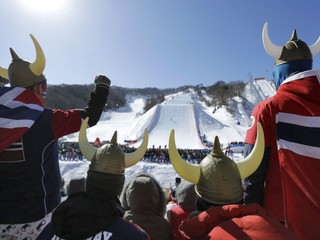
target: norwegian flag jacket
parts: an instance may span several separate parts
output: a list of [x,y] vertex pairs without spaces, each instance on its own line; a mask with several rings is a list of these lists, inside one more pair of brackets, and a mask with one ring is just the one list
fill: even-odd
[[[56,207],[60,202],[60,193],[61,177],[60,173],[57,149],[57,140],[61,137],[80,130],[82,116],[84,116],[85,110],[71,110],[67,111],[47,109],[42,106],[39,100],[33,91],[18,87],[5,87],[0,89],[0,224],[17,223],[26,223],[35,221],[44,217]],[[99,110],[95,110],[91,109],[95,116],[94,118],[99,119],[104,106],[107,100],[108,91],[96,89],[89,102],[92,106],[95,101]],[[100,98],[99,102],[95,98]]]
[[263,196],[263,200],[262,204],[273,214],[283,221],[291,228],[298,239],[318,239],[320,236],[320,218],[320,173],[320,81],[320,70],[311,70],[296,74],[286,79],[277,91],[276,95],[262,102],[256,106],[252,114],[252,123],[247,132],[245,143],[254,145],[256,134],[256,123],[261,122],[265,133],[266,153],[263,162],[258,171],[248,178],[248,184],[245,195],[251,201],[257,200],[259,203],[259,196]]

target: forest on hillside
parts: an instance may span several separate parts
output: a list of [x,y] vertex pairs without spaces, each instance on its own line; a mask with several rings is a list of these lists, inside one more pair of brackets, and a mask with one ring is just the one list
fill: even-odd
[[[157,89],[159,88],[126,88],[114,86],[111,87],[107,103],[105,110],[115,109],[126,105],[126,97],[130,95],[140,95],[146,97],[144,112],[148,111],[149,109],[165,100],[165,96],[171,94],[182,91],[187,91],[191,88],[195,90],[200,98],[209,106],[214,105],[218,107],[223,105],[227,105],[229,99],[235,96],[239,96],[242,97],[243,91],[246,84],[241,81],[236,81],[227,83],[223,81],[219,81],[212,85],[205,88],[203,85],[189,86],[184,86],[177,88]],[[46,103],[47,107],[54,109],[60,109],[65,110],[77,108],[86,108],[90,93],[94,88],[94,84],[86,85],[71,85],[63,84],[61,85],[49,85],[47,102]],[[210,96],[210,101],[205,98],[204,94]]]

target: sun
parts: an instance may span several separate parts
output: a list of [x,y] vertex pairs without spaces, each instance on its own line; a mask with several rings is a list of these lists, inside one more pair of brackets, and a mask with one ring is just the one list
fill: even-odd
[[32,10],[40,12],[47,12],[61,10],[65,6],[66,0],[20,0],[23,5],[24,3],[24,5]]

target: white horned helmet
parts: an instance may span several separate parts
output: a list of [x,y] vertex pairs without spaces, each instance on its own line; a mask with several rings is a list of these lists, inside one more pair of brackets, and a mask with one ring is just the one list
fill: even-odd
[[36,57],[35,62],[31,63],[22,59],[16,54],[12,48],[10,48],[12,59],[12,63],[10,64],[8,69],[0,67],[0,76],[10,81],[10,85],[14,87],[28,87],[42,82],[46,80],[43,74],[42,74],[45,68],[46,63],[44,54],[41,47],[38,42],[34,37],[34,36],[30,34],[32,40],[34,44],[36,51]]
[[97,172],[113,174],[118,175],[124,175],[124,169],[134,165],[142,159],[147,149],[148,143],[148,133],[145,129],[143,141],[140,146],[135,152],[129,153],[124,153],[121,147],[117,143],[117,132],[116,130],[109,144],[105,144],[101,147],[97,148],[91,145],[88,141],[86,133],[86,130],[89,118],[86,118],[83,122],[80,130],[79,137],[79,146],[81,151],[85,158],[91,162],[89,169]]
[[257,138],[252,152],[243,160],[236,162],[224,155],[221,149],[218,137],[216,135],[212,152],[204,158],[199,165],[189,164],[182,159],[176,147],[174,136],[174,130],[171,130],[169,142],[169,155],[173,166],[177,173],[186,180],[195,184],[195,191],[199,197],[211,203],[219,205],[235,203],[240,202],[243,197],[243,191],[241,179],[243,179],[249,176],[257,169],[261,162],[263,157],[265,143],[263,130],[259,122],[257,125]]

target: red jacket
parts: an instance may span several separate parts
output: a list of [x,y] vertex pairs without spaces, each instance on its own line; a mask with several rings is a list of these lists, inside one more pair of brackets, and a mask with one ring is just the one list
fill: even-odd
[[179,226],[183,220],[188,219],[189,216],[192,211],[193,210],[186,211],[188,210],[184,210],[181,206],[177,205],[178,206],[174,206],[169,209],[168,215],[171,228],[171,240],[179,240],[183,239],[183,238],[179,230]]
[[290,230],[280,223],[263,208],[256,204],[241,205],[239,204],[235,204],[231,205],[228,205],[216,207],[212,207],[197,216],[182,222],[179,229],[185,239],[204,240],[243,240],[247,239],[260,240],[286,240],[295,239]]
[[266,185],[264,195],[264,207],[273,214],[278,215],[279,219],[284,218],[287,225],[291,228],[298,239],[320,239],[320,231],[318,226],[320,226],[320,173],[320,97],[320,70],[310,70],[295,75],[285,80],[278,90],[276,95],[264,101],[257,105],[252,114],[253,124],[251,128],[247,131],[246,143],[254,144],[256,133],[256,123],[261,122],[265,133],[266,147],[271,147],[271,155],[268,161],[268,169],[265,181]]

